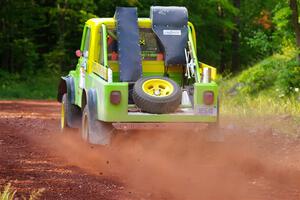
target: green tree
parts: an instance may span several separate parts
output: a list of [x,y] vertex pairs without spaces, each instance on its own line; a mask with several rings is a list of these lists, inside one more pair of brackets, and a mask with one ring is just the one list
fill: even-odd
[[[299,51],[300,47],[300,32],[299,15],[298,8],[299,4],[298,4],[297,0],[289,0],[289,2],[290,8],[292,12],[292,16],[291,19],[292,25],[294,29],[296,40],[296,45]],[[300,51],[298,54],[298,59],[300,65]]]

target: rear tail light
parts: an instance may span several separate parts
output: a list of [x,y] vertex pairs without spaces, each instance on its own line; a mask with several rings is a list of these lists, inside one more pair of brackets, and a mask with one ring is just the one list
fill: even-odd
[[116,105],[120,104],[121,100],[121,92],[119,91],[112,91],[110,94],[110,102],[115,105]]
[[164,60],[164,56],[163,53],[158,53],[157,56],[157,60],[162,61],[160,60]]
[[203,101],[205,105],[212,105],[214,102],[214,93],[211,91],[205,91],[203,95]]

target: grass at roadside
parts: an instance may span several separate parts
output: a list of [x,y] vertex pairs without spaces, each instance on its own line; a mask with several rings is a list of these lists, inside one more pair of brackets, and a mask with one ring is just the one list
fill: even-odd
[[252,128],[254,129],[259,128],[268,129],[272,130],[272,133],[279,133],[282,135],[288,135],[294,137],[300,137],[300,102],[297,97],[275,97],[265,93],[259,95],[255,97],[244,95],[230,96],[223,94],[221,98],[221,103],[220,112],[222,121],[226,122],[226,124],[238,124],[248,128]]
[[4,100],[23,99],[56,99],[57,88],[59,83],[59,75],[53,75],[49,73],[44,73],[40,72],[35,75],[25,75],[13,74],[5,73],[0,71],[0,99]]
[[277,115],[283,115],[300,116],[300,67],[295,58],[295,52],[292,52],[280,55],[276,54],[265,59],[259,62],[253,66],[241,72],[237,76],[222,78],[219,81],[221,89],[221,98],[223,102],[222,113],[229,114],[233,114],[239,116],[246,116]]
[[221,113],[228,114],[233,114],[237,116],[243,117],[252,116],[278,115],[285,115],[296,116],[294,117],[300,116],[300,101],[299,96],[295,95],[291,96],[285,96],[281,97],[280,95],[276,95],[270,91],[269,92],[266,91],[262,93],[255,96],[238,94],[235,96],[228,95],[225,90],[222,94],[221,99],[222,105],[221,109]]
[[7,184],[4,188],[2,192],[0,192],[0,200],[13,200],[15,198],[16,190],[15,190],[11,188],[11,184]]
[[[12,200],[16,199],[15,195],[16,197],[17,190],[16,190],[12,187],[10,183],[8,183],[3,189],[3,191],[0,191],[0,200]],[[33,191],[30,195],[28,199],[29,200],[36,200],[40,199],[41,196],[44,191],[44,189],[40,189]],[[23,200],[25,200],[28,198],[22,197]]]
[[231,121],[245,125],[263,127],[270,127],[276,131],[297,137],[300,136],[300,74],[300,68],[297,63],[294,62],[294,59],[284,55],[274,55],[262,61],[233,77],[225,77],[219,79],[221,98],[221,107],[220,112],[222,116],[222,119],[230,119],[230,123]]

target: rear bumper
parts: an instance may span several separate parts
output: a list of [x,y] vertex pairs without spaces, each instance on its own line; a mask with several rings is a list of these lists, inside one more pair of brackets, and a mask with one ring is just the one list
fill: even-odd
[[122,123],[116,122],[118,123],[112,123],[113,126],[118,130],[167,130],[177,131],[180,130],[202,130],[208,127],[208,124],[206,123],[133,123]]
[[[217,121],[218,117],[218,88],[217,84],[212,82],[207,84],[199,83],[194,84],[194,99],[192,107],[179,107],[177,111],[173,113],[163,114],[153,114],[142,112],[128,104],[128,83],[124,82],[119,83],[99,84],[100,86],[97,97],[97,119],[106,122],[112,122],[110,123],[119,122],[129,122],[135,123],[139,122],[146,123],[161,123],[165,122],[172,123],[176,122],[203,123],[212,123]],[[204,104],[203,99],[203,93],[206,91],[213,91],[215,95],[214,96],[214,104],[209,106]],[[110,101],[110,95],[112,91],[121,91],[121,102],[117,105],[113,105]]]
[[164,114],[152,114],[138,111],[134,112],[129,112],[124,115],[120,114],[118,115],[110,116],[109,118],[103,119],[100,118],[99,120],[107,122],[111,122],[115,123],[119,122],[124,123],[126,122],[131,123],[212,123],[217,121],[218,119],[217,113],[215,112],[211,114],[206,114],[195,112],[194,108],[183,108],[176,110],[178,111],[174,113]]

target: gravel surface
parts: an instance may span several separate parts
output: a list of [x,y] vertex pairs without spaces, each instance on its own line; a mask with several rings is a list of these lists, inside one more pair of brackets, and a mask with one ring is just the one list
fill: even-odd
[[76,130],[67,134],[61,134],[59,130],[60,107],[58,103],[51,101],[0,101],[0,187],[3,188],[8,182],[18,191],[16,197],[20,199],[29,195],[34,190],[43,189],[42,199],[119,199],[124,200],[173,199],[177,200],[222,199],[277,199],[300,200],[300,143],[298,139],[280,136],[265,128],[240,128],[246,126],[229,124],[224,124],[225,143],[211,143],[203,140],[202,133],[164,132],[139,132],[117,135],[111,147],[101,147],[87,144],[82,142]]

